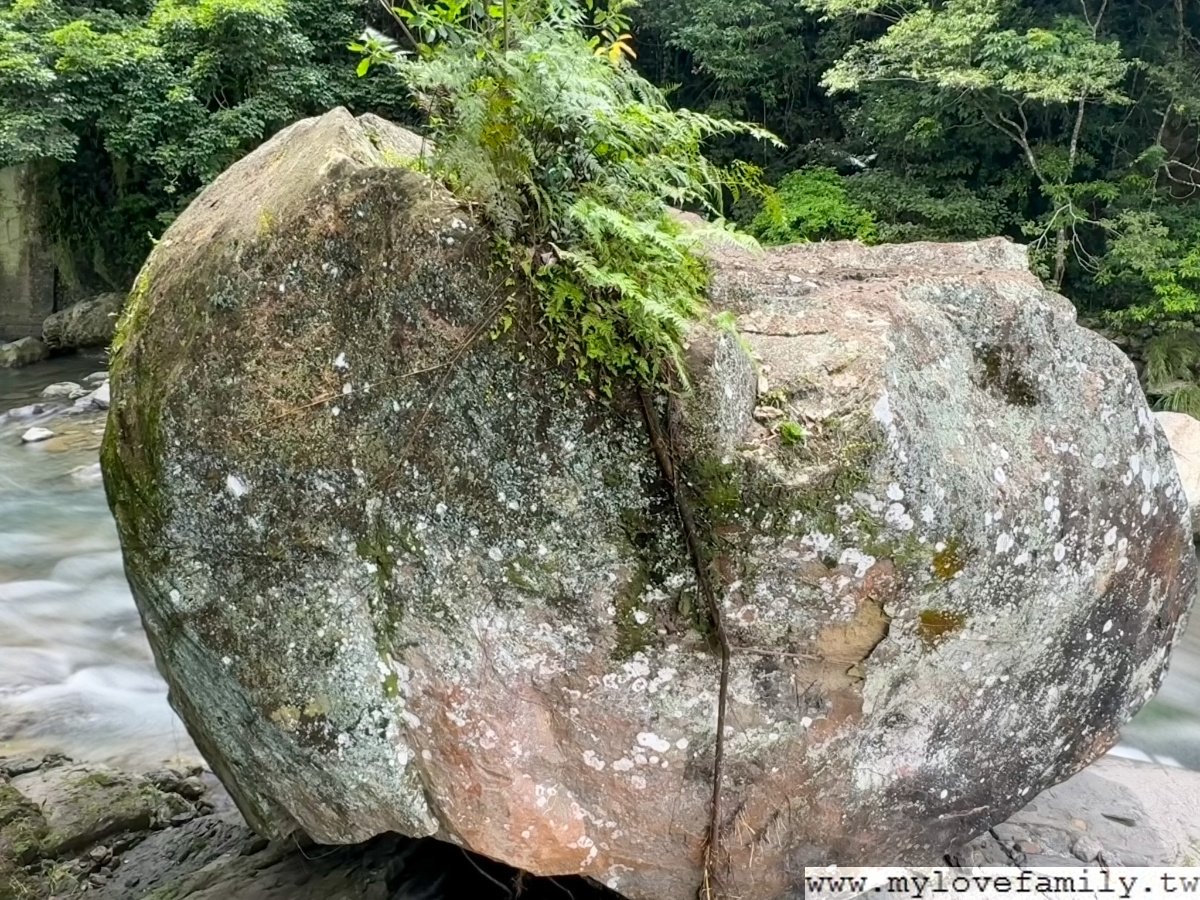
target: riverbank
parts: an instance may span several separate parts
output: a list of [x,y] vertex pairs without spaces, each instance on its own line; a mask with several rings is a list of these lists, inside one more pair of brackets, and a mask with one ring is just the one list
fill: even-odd
[[363,845],[337,848],[302,847],[292,841],[270,843],[248,829],[215,779],[202,769],[160,769],[138,776],[102,766],[77,763],[61,756],[41,759],[0,759],[0,897],[10,900],[63,900],[84,896],[98,900],[447,900],[466,897],[497,898],[518,893],[531,900],[565,895],[581,900],[616,900],[615,894],[577,879],[522,879],[518,873],[441,842],[383,836]]

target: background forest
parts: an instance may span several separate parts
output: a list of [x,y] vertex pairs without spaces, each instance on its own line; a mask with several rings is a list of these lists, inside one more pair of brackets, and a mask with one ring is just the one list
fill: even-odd
[[[761,166],[776,191],[765,199],[747,197],[734,207],[735,218],[765,243],[851,238],[872,242],[969,239],[1002,233],[1032,246],[1037,273],[1142,360],[1146,389],[1162,406],[1200,414],[1200,4],[1192,0],[943,0],[652,0],[633,12],[632,63],[678,106],[755,122],[781,136],[783,147],[743,134],[712,139],[711,154],[724,163],[742,160]],[[339,104],[413,124],[418,118],[403,82],[386,67],[368,67],[354,45],[366,27],[394,35],[399,25],[386,8],[363,0],[0,0],[0,165],[32,163],[40,174],[49,227],[80,281],[94,288],[126,289],[157,234],[210,178],[289,122]]]

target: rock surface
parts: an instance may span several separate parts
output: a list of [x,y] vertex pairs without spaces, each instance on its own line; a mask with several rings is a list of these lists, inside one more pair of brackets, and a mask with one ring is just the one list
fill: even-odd
[[48,357],[50,351],[45,344],[33,337],[25,337],[15,341],[0,345],[0,368],[16,368],[31,365]]
[[995,827],[954,855],[960,864],[978,866],[1103,864],[1117,866],[1199,866],[1200,858],[1200,773],[1125,761],[1107,756],[1060,785],[1048,789],[1006,822]]
[[12,409],[3,414],[4,418],[15,420],[31,419],[45,414],[47,410],[46,404],[36,403]]
[[[82,896],[105,900],[455,900],[463,897],[502,900],[520,884],[520,896],[530,900],[570,895],[577,900],[617,900],[615,895],[580,880],[552,881],[524,878],[446,844],[388,836],[345,848],[299,848],[291,841],[269,843],[246,827],[219,786],[206,773],[165,770],[138,776],[52,757],[45,760],[0,758],[0,896],[29,900],[61,900]],[[1040,867],[1059,865],[1197,865],[1200,860],[1200,824],[1193,813],[1200,801],[1200,773],[1104,758],[1065,782],[1041,794],[1009,820],[950,855],[959,865]],[[797,888],[787,897],[801,900]]]
[[47,386],[42,392],[41,396],[52,399],[64,398],[74,400],[89,392],[76,382],[59,382]]
[[[413,144],[339,110],[292,126],[221,175],[166,232],[137,281],[118,342],[103,466],[134,592],[175,708],[250,822],[271,834],[305,833],[323,843],[350,843],[389,831],[441,837],[538,874],[585,873],[637,900],[695,897],[712,779],[719,671],[692,565],[634,401],[595,402],[536,348],[488,337],[500,290],[488,266],[488,238],[444,192],[393,160]],[[1124,356],[1076,323],[1070,304],[1038,286],[1019,247],[998,241],[886,248],[826,243],[755,254],[714,250],[714,304],[732,312],[765,377],[726,332],[696,328],[687,359],[695,392],[665,408],[680,453],[686,496],[700,520],[734,649],[727,730],[722,877],[732,896],[785,897],[803,864],[935,861],[1111,747],[1118,728],[1154,691],[1196,588],[1187,505],[1168,449]]]
[[82,765],[60,758],[19,760],[0,758],[0,897],[15,900],[66,900],[82,896],[99,900],[447,900],[512,897],[520,882],[520,896],[532,900],[568,895],[580,900],[616,900],[615,895],[579,880],[560,882],[519,879],[519,874],[481,859],[473,860],[451,845],[386,836],[364,845],[342,848],[301,848],[293,840],[269,843],[247,828],[211,776],[193,772],[158,771],[137,777],[96,765]]
[[1200,536],[1200,421],[1187,414],[1163,411],[1154,413],[1170,446],[1192,514],[1193,532]]
[[106,293],[77,303],[46,318],[42,330],[43,341],[52,349],[76,349],[107,346],[112,340],[117,319],[126,296],[119,293]]
[[76,406],[83,406],[97,410],[107,410],[110,405],[110,384],[106,381],[93,391],[85,396],[76,401]]

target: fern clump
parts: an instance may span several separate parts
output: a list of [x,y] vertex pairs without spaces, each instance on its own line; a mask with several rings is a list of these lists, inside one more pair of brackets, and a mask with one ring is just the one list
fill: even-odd
[[1200,333],[1193,327],[1179,325],[1155,336],[1146,343],[1143,351],[1144,363],[1142,378],[1147,395],[1157,399],[1155,406],[1159,409],[1185,413],[1200,419]]
[[767,244],[780,244],[803,241],[854,239],[873,244],[877,241],[876,223],[871,213],[851,200],[844,180],[832,168],[812,167],[790,173],[781,179],[776,189],[765,196],[763,207],[751,225],[751,231]]
[[365,54],[360,73],[379,61],[397,70],[426,114],[434,148],[429,168],[464,201],[474,204],[501,239],[505,264],[523,273],[528,290],[516,292],[500,321],[502,331],[530,311],[560,360],[572,366],[580,379],[611,395],[613,384],[628,378],[644,386],[664,383],[683,371],[678,364],[687,324],[706,315],[706,270],[694,252],[697,233],[685,230],[670,214],[671,207],[699,209],[719,219],[724,193],[759,189],[759,173],[750,166],[719,167],[704,157],[703,142],[715,136],[743,133],[774,139],[756,127],[669,106],[663,94],[633,71],[626,16],[629,0],[613,0],[603,9],[590,0],[511,0],[503,5],[441,0],[436,5],[416,3],[396,10],[408,49],[375,35],[356,47]]

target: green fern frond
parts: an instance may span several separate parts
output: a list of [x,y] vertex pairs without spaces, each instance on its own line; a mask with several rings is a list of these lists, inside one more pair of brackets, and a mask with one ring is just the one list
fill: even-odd
[[[593,27],[598,7],[582,0],[509,0],[494,18],[481,19],[455,4],[411,9],[439,39],[391,62],[428,115],[434,144],[433,171],[460,196],[476,205],[507,245],[505,259],[523,261],[540,322],[560,362],[574,366],[577,376],[607,393],[623,378],[645,384],[682,379],[682,343],[689,325],[706,317],[707,270],[697,256],[697,234],[682,228],[667,215],[671,207],[699,209],[719,218],[725,193],[763,192],[760,172],[749,164],[722,168],[707,161],[702,150],[709,137],[742,134],[777,143],[774,137],[756,126],[669,106],[663,93],[638,75],[615,45],[629,28],[615,26],[625,16],[612,2],[603,7],[604,29]],[[749,245],[722,220],[708,232]],[[549,265],[531,265],[548,246],[555,248]],[[609,36],[589,41],[587,32]]]

